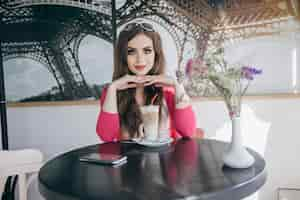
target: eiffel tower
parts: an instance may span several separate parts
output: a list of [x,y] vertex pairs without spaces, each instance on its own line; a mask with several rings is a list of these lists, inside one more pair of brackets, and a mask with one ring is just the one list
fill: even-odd
[[87,34],[94,35],[107,41],[112,43],[111,28],[111,8],[109,3],[105,2],[96,3],[91,1],[44,1],[7,1],[1,2],[1,30],[6,30],[1,32],[2,52],[3,60],[5,61],[12,58],[23,57],[32,59],[40,63],[47,68],[49,72],[53,75],[58,86],[61,99],[71,100],[94,95],[91,89],[88,85],[83,75],[79,65],[78,52],[78,48],[81,41]]

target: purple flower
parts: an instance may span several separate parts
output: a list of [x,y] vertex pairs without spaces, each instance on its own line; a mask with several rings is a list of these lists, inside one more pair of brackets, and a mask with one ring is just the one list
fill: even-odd
[[243,71],[253,74],[254,75],[263,73],[262,72],[262,70],[254,68],[255,67],[243,66],[242,68],[242,72]]
[[240,69],[242,69],[241,73],[243,78],[247,79],[248,80],[252,80],[254,79],[254,75],[261,74],[262,72],[262,70],[257,69],[253,67],[245,66],[244,66]]

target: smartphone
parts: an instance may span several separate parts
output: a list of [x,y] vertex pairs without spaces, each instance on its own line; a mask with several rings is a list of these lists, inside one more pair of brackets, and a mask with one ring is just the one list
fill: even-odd
[[125,163],[127,160],[127,156],[119,155],[115,154],[101,153],[89,153],[91,154],[87,154],[81,157],[80,158],[79,160],[83,162],[89,162],[99,164],[112,165],[116,165],[121,163]]

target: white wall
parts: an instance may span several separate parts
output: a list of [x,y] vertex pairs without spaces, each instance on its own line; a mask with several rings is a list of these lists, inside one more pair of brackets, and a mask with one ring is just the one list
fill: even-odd
[[95,132],[95,126],[99,108],[97,105],[88,105],[86,106],[60,106],[34,107],[12,108],[8,108],[8,121],[9,143],[11,149],[20,148],[33,147],[41,149],[45,153],[46,159],[61,152],[89,144],[94,144],[99,142],[98,138]]
[[[268,173],[268,178],[267,182],[259,194],[259,200],[276,200],[276,189],[279,187],[300,187],[300,161],[296,157],[300,143],[300,134],[298,134],[300,127],[300,99],[270,99],[268,100],[245,100],[242,113],[243,118],[242,123],[245,141],[247,145],[264,154],[267,163]],[[84,145],[94,144],[99,142],[95,132],[95,124],[99,109],[97,105],[88,105],[84,106],[64,106],[40,107],[8,108],[8,126],[10,147],[13,149],[31,147],[40,149],[48,159],[59,153]],[[230,135],[230,131],[228,125],[228,119],[225,107],[222,101],[198,101],[193,103],[197,116],[198,126],[203,128],[206,133],[206,137],[227,140]],[[29,199],[37,200],[37,187],[36,182],[30,190],[31,191]]]
[[291,33],[270,37],[270,36],[254,38],[227,45],[226,50],[226,56],[228,60],[233,63],[240,63],[250,65],[263,70],[262,75],[257,76],[248,91],[248,93],[283,93],[296,91],[300,91],[300,33]]

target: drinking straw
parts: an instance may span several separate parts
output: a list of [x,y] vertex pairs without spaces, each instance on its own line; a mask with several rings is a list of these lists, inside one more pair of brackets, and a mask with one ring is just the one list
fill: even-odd
[[153,98],[151,100],[151,105],[155,104],[154,103],[154,102],[158,96],[158,94],[155,94]]

